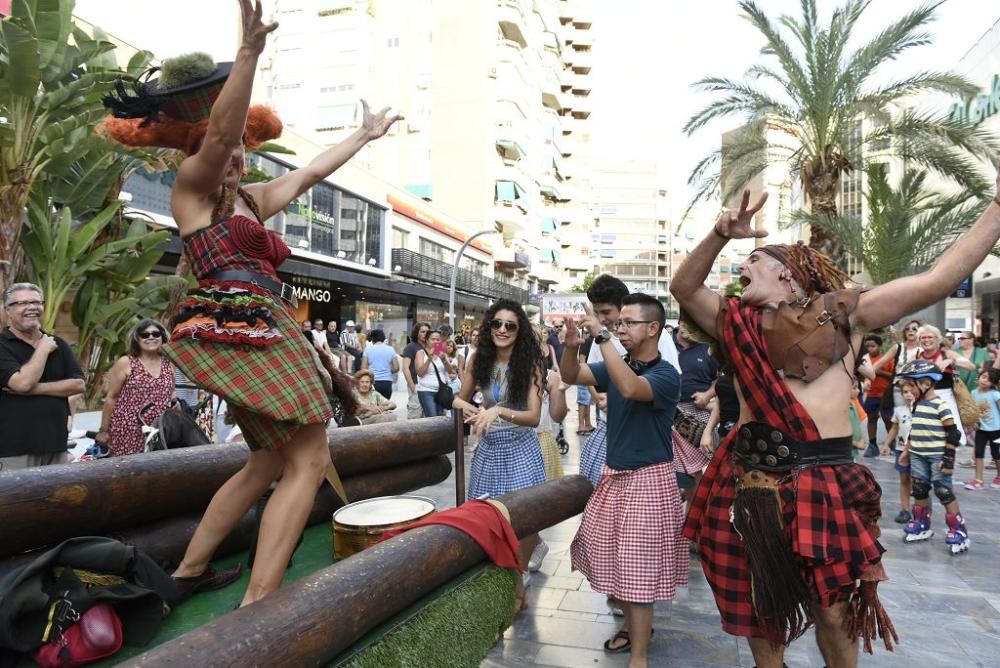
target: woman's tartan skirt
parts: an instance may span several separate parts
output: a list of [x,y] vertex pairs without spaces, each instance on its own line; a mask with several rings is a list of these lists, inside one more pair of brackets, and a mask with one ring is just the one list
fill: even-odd
[[596,489],[601,479],[602,472],[606,464],[607,454],[607,422],[598,418],[596,428],[584,441],[581,447],[579,469],[581,474],[588,478]]
[[672,429],[673,460],[677,471],[693,476],[702,472],[709,462],[709,458],[700,449],[685,439],[677,429]]
[[[314,352],[310,350],[296,323],[279,299],[257,286],[240,283],[240,287],[258,304],[264,303],[279,335],[265,347],[237,342],[233,344],[200,338],[188,328],[182,336],[177,335],[185,323],[177,323],[170,341],[164,348],[164,352],[192,383],[226,400],[232,415],[251,449],[277,449],[288,443],[302,426],[309,424],[324,424],[334,415],[319,373]],[[202,281],[194,292],[221,283]],[[209,293],[200,291],[197,303],[204,304]],[[219,296],[220,312],[225,306],[226,298]],[[227,281],[228,295],[232,295],[233,283]]]
[[497,497],[509,492],[534,486],[546,482],[546,474],[538,436],[532,428],[517,429],[502,429],[488,431],[479,441],[471,463],[467,498]]
[[680,535],[683,522],[680,496],[672,461],[631,470],[616,470],[604,465],[602,479],[586,505],[581,525],[571,545],[572,568],[585,574],[592,589],[626,602],[643,603],[673,599],[678,586],[687,585],[690,556],[688,544]]
[[562,464],[560,451],[554,435],[549,431],[545,431],[538,434],[545,472],[547,480],[551,480],[559,478],[563,476]]
[[[883,549],[877,540],[881,490],[868,468],[857,463],[832,466],[816,466],[804,468],[779,487],[785,526],[805,578],[821,608],[850,599],[864,570],[879,563]],[[732,460],[730,447],[739,432],[734,428],[715,454],[698,487],[684,527],[684,536],[697,542],[700,561],[722,618],[722,627],[727,633],[747,637],[766,637],[753,609],[750,570],[743,544],[730,521],[730,510],[736,495],[736,474],[743,472]]]

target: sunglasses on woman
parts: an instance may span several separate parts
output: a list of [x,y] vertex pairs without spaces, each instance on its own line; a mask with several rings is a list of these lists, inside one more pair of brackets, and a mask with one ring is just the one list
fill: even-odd
[[154,338],[158,339],[161,338],[161,333],[158,331],[147,331],[139,333],[139,338],[144,339],[150,339]]
[[510,332],[516,332],[518,329],[518,323],[513,321],[509,321],[498,319],[494,319],[490,321],[490,326],[492,330],[497,331],[502,328]]

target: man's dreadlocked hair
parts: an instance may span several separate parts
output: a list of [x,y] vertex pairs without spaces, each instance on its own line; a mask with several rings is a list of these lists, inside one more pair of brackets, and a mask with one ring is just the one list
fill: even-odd
[[810,296],[817,293],[822,294],[842,290],[850,279],[844,272],[839,269],[823,254],[800,241],[793,245],[779,244],[764,246],[757,249],[777,260],[787,267],[798,284]]

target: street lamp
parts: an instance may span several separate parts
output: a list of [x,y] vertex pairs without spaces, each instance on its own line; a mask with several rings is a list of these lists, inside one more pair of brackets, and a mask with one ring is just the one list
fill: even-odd
[[449,294],[449,324],[453,333],[455,332],[455,294],[459,264],[465,250],[470,243],[478,237],[487,234],[495,234],[496,230],[485,229],[475,233],[466,240],[457,252],[452,270]]

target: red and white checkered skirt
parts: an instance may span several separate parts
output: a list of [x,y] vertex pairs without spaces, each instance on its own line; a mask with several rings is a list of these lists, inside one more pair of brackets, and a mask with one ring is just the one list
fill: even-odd
[[572,568],[585,574],[592,589],[626,602],[643,603],[674,599],[677,586],[687,585],[690,557],[688,543],[681,536],[682,523],[681,500],[672,461],[631,470],[620,471],[604,466],[600,483],[587,504],[581,525],[571,545]]
[[675,468],[679,471],[690,475],[694,475],[702,472],[709,462],[709,458],[696,446],[683,437],[677,429],[672,429],[672,435],[673,456],[674,458]]

